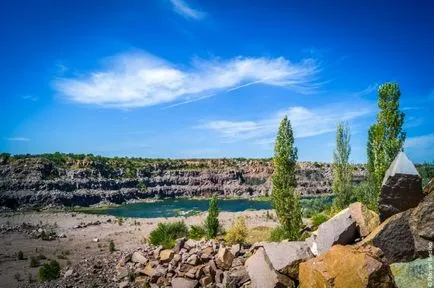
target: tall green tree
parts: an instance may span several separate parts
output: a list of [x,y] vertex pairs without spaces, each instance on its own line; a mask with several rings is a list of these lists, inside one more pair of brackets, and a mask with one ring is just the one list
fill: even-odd
[[209,239],[213,238],[217,235],[219,227],[219,222],[218,217],[219,213],[218,206],[217,197],[214,195],[211,199],[209,204],[208,215],[205,221],[205,228],[207,236]]
[[349,126],[344,122],[340,122],[337,124],[336,135],[336,148],[334,152],[333,171],[333,191],[335,195],[335,204],[340,210],[346,207],[352,202],[352,167],[349,162],[349,157],[351,152],[350,141],[351,136]]
[[385,83],[378,88],[378,106],[380,111],[377,115],[377,122],[370,127],[368,134],[368,142],[367,149],[368,163],[367,167],[369,176],[375,183],[376,193],[378,194],[381,188],[381,183],[386,171],[397,154],[402,148],[406,138],[406,134],[403,128],[405,114],[399,110],[399,100],[401,95],[399,85],[395,83]]
[[277,135],[274,150],[274,170],[272,180],[272,203],[277,215],[279,221],[285,233],[284,237],[290,240],[297,240],[300,236],[300,230],[302,225],[301,212],[301,207],[298,195],[295,190],[296,184],[296,173],[297,149],[294,145],[294,138],[291,124],[286,115],[281,121]]

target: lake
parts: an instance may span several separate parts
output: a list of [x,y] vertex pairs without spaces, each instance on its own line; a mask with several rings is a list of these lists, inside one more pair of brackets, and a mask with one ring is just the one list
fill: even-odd
[[[149,218],[164,217],[187,216],[193,215],[199,212],[203,212],[208,210],[209,203],[209,199],[183,199],[169,199],[153,202],[127,204],[116,207],[92,210],[88,210],[87,212],[117,216],[122,217],[132,217]],[[270,200],[229,199],[219,199],[218,206],[220,211],[235,212],[250,210],[272,209]],[[305,207],[310,201],[306,198],[301,200],[302,207]],[[326,197],[317,197],[324,199],[320,202],[324,201],[330,203],[332,198]]]

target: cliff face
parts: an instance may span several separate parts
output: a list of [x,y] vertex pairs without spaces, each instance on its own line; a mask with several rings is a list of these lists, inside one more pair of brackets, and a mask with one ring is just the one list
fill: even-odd
[[[99,161],[86,159],[78,160],[70,160],[65,163],[60,163],[44,158],[30,157],[28,158],[13,158],[0,162],[0,206],[15,207],[26,205],[45,205],[86,206],[103,202],[122,203],[127,201],[155,197],[179,197],[208,196],[213,194],[245,197],[267,195],[271,192],[271,177],[273,169],[271,160],[227,159],[179,160],[155,160],[137,161],[133,163],[112,160],[106,161]],[[331,164],[305,163],[299,163],[297,172],[298,192],[303,195],[315,195],[331,193],[332,173]],[[357,165],[354,169],[354,182],[360,182],[364,177],[364,168]]]

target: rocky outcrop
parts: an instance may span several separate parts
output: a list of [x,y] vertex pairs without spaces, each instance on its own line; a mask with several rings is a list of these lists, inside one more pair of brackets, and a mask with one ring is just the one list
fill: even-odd
[[[101,203],[120,203],[141,199],[159,197],[179,197],[208,196],[214,194],[245,197],[265,195],[271,193],[271,177],[273,169],[271,160],[227,159],[180,160],[139,159],[121,160],[113,158],[106,158],[90,160],[69,160],[65,163],[57,163],[45,158],[32,157],[24,158],[11,158],[0,163],[0,206],[15,207],[22,205],[46,205],[85,206]],[[297,172],[297,191],[303,195],[331,194],[332,169],[330,164],[307,163],[299,162]],[[361,182],[364,178],[364,167],[356,166],[354,174],[354,182]]]
[[344,288],[348,287],[357,288],[375,288],[395,288],[393,277],[388,266],[381,258],[381,251],[373,246],[362,249],[357,249],[347,246],[335,245],[327,253],[300,264],[300,271],[299,276],[301,288],[321,288],[325,287],[330,288]]
[[379,212],[380,220],[383,221],[395,214],[405,211],[418,205],[425,195],[422,190],[422,180],[418,173],[418,172],[414,165],[407,157],[404,152],[400,152],[391,164],[384,177],[379,198],[378,206]]

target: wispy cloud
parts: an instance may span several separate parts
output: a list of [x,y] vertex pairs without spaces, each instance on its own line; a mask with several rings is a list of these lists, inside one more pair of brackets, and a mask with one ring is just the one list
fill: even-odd
[[314,59],[305,59],[298,63],[293,63],[282,57],[275,58],[257,57],[237,57],[225,60],[217,59],[207,60],[195,58],[189,67],[179,67],[155,56],[140,51],[122,54],[110,58],[107,62],[107,66],[98,71],[93,71],[82,77],[72,78],[58,78],[53,83],[54,89],[66,98],[78,103],[99,105],[107,107],[119,107],[124,108],[149,106],[165,103],[190,102],[212,96],[219,92],[238,89],[249,85],[258,84],[285,87],[301,93],[309,93],[317,88],[316,78],[320,68]]
[[432,134],[428,134],[420,136],[407,138],[405,143],[405,147],[408,148],[416,147],[420,148],[425,147],[434,147],[434,133],[430,133]]
[[254,121],[250,120],[246,121],[236,121],[222,120],[212,121],[196,126],[198,128],[211,130],[218,133],[222,138],[223,142],[233,142],[253,139],[258,145],[270,145],[273,143],[275,134],[280,121],[286,114],[291,121],[294,132],[296,138],[303,138],[315,136],[335,131],[337,121],[347,121],[368,115],[374,110],[367,104],[353,105],[349,105],[342,103],[327,107],[311,109],[305,107],[295,106],[282,111],[279,111],[267,118],[261,119]]
[[174,11],[178,14],[188,19],[199,20],[205,18],[206,14],[203,12],[196,9],[191,8],[185,1],[179,0],[170,0],[170,1],[173,6]]
[[5,138],[6,140],[11,141],[22,141],[20,142],[30,141],[30,139],[29,138],[21,137],[13,137],[9,138]]
[[32,101],[34,102],[39,100],[40,99],[36,96],[30,94],[26,94],[28,95],[25,95],[21,97],[23,100]]

